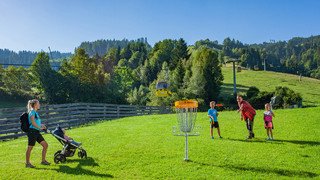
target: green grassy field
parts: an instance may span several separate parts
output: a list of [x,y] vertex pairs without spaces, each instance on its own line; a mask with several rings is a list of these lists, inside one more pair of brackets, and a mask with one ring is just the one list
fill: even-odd
[[[274,91],[276,86],[285,86],[301,94],[303,99],[303,105],[312,106],[320,106],[320,80],[304,77],[299,82],[299,76],[290,74],[271,72],[265,71],[267,72],[261,71],[243,70],[240,72],[236,73],[237,87],[238,91],[242,93],[246,93],[247,89],[251,86],[255,86],[261,90],[259,91],[270,91],[268,92]],[[222,70],[224,77],[224,84],[222,87],[221,96],[223,97],[232,95],[233,91],[233,73],[231,67],[223,67]]]
[[[223,139],[211,139],[209,133],[209,124],[205,113],[198,113],[197,124],[201,126],[199,136],[189,138],[189,154],[190,162],[184,162],[184,137],[172,136],[172,126],[177,125],[176,115],[158,115],[124,118],[119,120],[107,121],[69,130],[68,134],[76,140],[81,141],[90,158],[81,160],[77,156],[68,159],[65,164],[53,164],[49,166],[40,165],[41,147],[37,144],[32,153],[31,159],[36,168],[28,169],[24,167],[25,152],[27,141],[25,137],[10,141],[0,143],[0,155],[1,159],[0,168],[1,179],[38,179],[42,178],[51,179],[85,179],[106,178],[129,179],[264,179],[319,178],[320,172],[320,125],[318,121],[320,117],[320,107],[314,108],[277,110],[274,122],[274,141],[266,141],[265,130],[263,126],[262,111],[258,111],[254,128],[256,136],[254,140],[245,140],[247,133],[244,122],[240,121],[239,116],[235,111],[224,111],[220,113],[219,120]],[[45,138],[49,144],[48,160],[53,163],[53,154],[62,147],[55,138],[47,134]]]

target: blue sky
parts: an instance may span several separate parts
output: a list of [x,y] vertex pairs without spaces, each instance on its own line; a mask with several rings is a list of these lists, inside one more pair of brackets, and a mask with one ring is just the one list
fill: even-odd
[[316,0],[158,0],[39,0],[0,0],[0,48],[5,48],[16,51],[23,50],[39,51],[43,50],[47,51],[49,45],[52,50],[58,50],[64,52],[71,52],[84,41],[93,41],[99,39],[135,39],[146,36],[151,45],[161,40],[168,38],[176,39],[184,38],[189,45],[198,40],[207,38],[221,42],[227,37],[231,37],[246,43],[260,43],[272,40],[287,40],[293,37],[307,37],[313,35],[320,35],[320,1]]

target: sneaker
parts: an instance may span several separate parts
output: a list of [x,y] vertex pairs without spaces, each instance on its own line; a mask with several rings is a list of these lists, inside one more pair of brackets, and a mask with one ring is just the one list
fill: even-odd
[[267,141],[272,139],[269,137],[265,139],[267,140]]
[[49,165],[52,164],[46,161],[42,161],[41,164],[44,165]]
[[35,168],[35,166],[34,166],[30,163],[26,163],[26,168]]
[[221,139],[224,137],[220,136],[220,140]]
[[247,139],[252,139],[252,137],[250,136],[248,136]]
[[213,135],[212,138],[213,139],[214,139]]

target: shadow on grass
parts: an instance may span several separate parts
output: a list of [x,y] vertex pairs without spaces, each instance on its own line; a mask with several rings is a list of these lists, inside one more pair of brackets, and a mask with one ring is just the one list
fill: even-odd
[[283,144],[283,142],[279,141],[274,141],[276,140],[270,141],[268,141],[264,139],[255,138],[251,139],[239,139],[227,138],[224,140],[237,141],[241,142],[254,143],[270,143],[279,144]]
[[[224,88],[228,89],[232,89],[233,91],[233,85],[234,87],[233,83],[225,83],[221,86]],[[236,84],[237,89],[242,90],[248,90],[250,86],[246,86],[238,84]]]
[[284,143],[283,142],[295,144],[302,145],[317,146],[319,146],[320,144],[320,142],[316,141],[311,141],[295,140],[272,140],[276,142],[280,142]]
[[[233,91],[233,84],[228,83],[224,83],[221,87],[221,93],[225,95],[232,95]],[[249,89],[249,86],[245,86],[237,84],[236,87],[238,92],[244,93],[245,92]]]
[[112,178],[114,177],[110,174],[105,174],[97,173],[93,171],[82,168],[84,166],[89,166],[93,167],[95,166],[99,166],[99,164],[95,162],[95,161],[93,158],[89,157],[86,159],[81,159],[71,160],[67,160],[67,163],[70,162],[79,162],[78,165],[74,168],[72,168],[66,165],[66,164],[62,164],[56,165],[60,167],[57,169],[53,169],[37,168],[35,169],[46,170],[52,170],[56,171],[60,173],[63,173],[75,175],[86,175],[98,177],[105,178]]
[[243,142],[258,143],[274,143],[279,144],[290,143],[300,145],[317,146],[319,146],[320,144],[320,142],[315,141],[311,141],[295,140],[282,140],[278,139],[270,141],[269,141],[262,139],[255,138],[247,140],[245,139],[240,139],[226,138],[226,140],[237,141]]
[[192,163],[199,164],[205,166],[211,166],[216,167],[233,170],[236,171],[249,171],[259,173],[269,174],[271,173],[276,174],[282,176],[293,177],[310,178],[314,178],[319,176],[319,174],[311,172],[305,171],[300,171],[281,169],[276,169],[278,168],[273,169],[267,168],[253,167],[249,167],[245,165],[237,165],[239,166],[233,165],[217,165],[206,163],[199,162],[193,161],[189,161]]

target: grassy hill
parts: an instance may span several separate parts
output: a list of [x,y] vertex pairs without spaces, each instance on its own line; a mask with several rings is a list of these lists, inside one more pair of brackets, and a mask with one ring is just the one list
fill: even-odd
[[[184,162],[184,137],[172,136],[172,129],[177,123],[175,114],[169,115],[157,115],[125,118],[112,121],[107,121],[69,130],[68,134],[76,140],[81,141],[89,156],[85,161],[75,157],[69,158],[65,164],[46,166],[40,165],[41,149],[38,143],[32,153],[31,159],[37,169],[26,169],[24,166],[27,141],[25,137],[10,141],[0,143],[0,155],[1,159],[0,168],[1,179],[18,179],[33,178],[38,179],[42,178],[51,179],[94,179],[111,177],[121,179],[236,179],[253,179],[304,178],[319,178],[320,172],[319,164],[320,160],[319,152],[320,142],[320,124],[318,124],[320,107],[312,108],[277,110],[274,122],[274,141],[266,141],[265,130],[263,126],[262,111],[258,111],[254,128],[256,136],[254,140],[244,140],[247,133],[244,122],[240,121],[239,116],[235,111],[221,111],[219,118],[223,139],[211,139],[209,133],[209,124],[205,113],[198,113],[197,124],[201,126],[200,135],[189,139],[189,156],[191,162]],[[47,134],[45,138],[49,144],[48,160],[53,163],[53,154],[62,147],[55,138]]]
[[[299,82],[299,76],[290,74],[281,73],[265,71],[242,70],[241,72],[236,73],[237,88],[240,93],[245,93],[250,86],[255,86],[261,90],[259,91],[274,91],[276,86],[285,86],[301,94],[303,99],[303,105],[312,106],[320,106],[320,80],[304,77]],[[222,70],[224,77],[224,84],[222,87],[222,97],[231,96],[233,92],[233,73],[231,67],[223,67]]]

